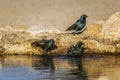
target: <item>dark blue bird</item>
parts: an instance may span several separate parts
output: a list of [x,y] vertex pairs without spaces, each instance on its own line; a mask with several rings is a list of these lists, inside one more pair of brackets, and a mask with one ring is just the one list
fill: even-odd
[[79,16],[81,17],[72,25],[65,30],[68,31],[74,30],[75,32],[72,33],[76,33],[78,31],[82,32],[83,29],[86,25],[86,21],[87,15],[81,15],[83,16]]
[[57,47],[55,44],[55,43],[54,39],[46,40],[48,39],[41,39],[43,40],[33,42],[32,45],[32,46],[39,47],[43,49],[43,54],[47,54],[47,52],[58,48]]
[[67,55],[72,56],[82,56],[82,55],[84,51],[84,47],[82,47],[83,43],[79,41],[80,42],[77,42],[75,46],[73,45],[70,46],[67,51]]

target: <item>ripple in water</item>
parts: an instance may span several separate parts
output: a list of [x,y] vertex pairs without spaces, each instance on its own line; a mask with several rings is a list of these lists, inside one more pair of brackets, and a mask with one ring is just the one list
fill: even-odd
[[42,57],[38,56],[1,56],[0,59],[0,80],[120,80],[120,61],[119,63],[120,57],[118,56],[84,56],[82,59],[80,58],[61,57],[56,57],[46,56]]

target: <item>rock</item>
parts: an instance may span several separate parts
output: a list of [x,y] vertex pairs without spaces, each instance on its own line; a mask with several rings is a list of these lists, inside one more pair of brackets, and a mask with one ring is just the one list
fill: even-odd
[[[4,54],[32,54],[41,55],[42,53],[42,49],[38,47],[32,47],[31,44],[33,42],[39,40],[43,39],[41,38],[51,39],[51,38],[55,40],[55,44],[58,46],[57,50],[54,50],[49,53],[54,55],[59,54],[63,55],[66,54],[67,48],[71,45],[73,45],[77,43],[75,42],[82,41],[84,43],[85,51],[86,54],[90,53],[91,54],[120,54],[120,13],[117,13],[113,15],[107,21],[103,22],[99,22],[92,24],[88,25],[86,30],[81,34],[80,35],[76,35],[65,33],[64,32],[64,31],[60,33],[52,32],[40,32],[39,34],[39,29],[37,34],[31,35],[29,31],[29,33],[25,31],[20,31],[14,30],[11,28],[6,31],[5,30],[5,29],[0,28],[0,31],[6,34],[0,34],[1,38],[0,48],[0,52]],[[36,27],[35,30],[36,32]],[[32,28],[31,31],[33,30]]]
[[2,52],[2,54],[38,54],[38,55],[42,53],[40,51],[42,50],[36,49],[31,47],[31,41],[30,43],[29,39],[30,41],[29,34],[25,32],[16,32],[18,31],[14,32],[15,31],[8,33],[4,34],[1,38],[0,52]]
[[24,43],[13,45],[11,45],[11,47],[6,48],[4,52],[2,53],[5,54],[19,54],[19,55],[23,54],[27,55],[26,54],[32,55],[30,54],[35,54],[40,55],[41,53],[39,50],[32,48],[30,43],[28,42],[22,42]]
[[87,26],[87,29],[81,34],[82,36],[92,38],[92,37],[95,38],[99,38],[99,36],[103,27],[101,26],[103,25],[97,24],[89,24],[91,25]]
[[105,76],[101,76],[96,80],[111,80],[109,77]]
[[101,35],[102,38],[111,40],[112,41],[120,41],[120,12],[118,12],[114,14],[103,24],[103,28],[100,35]]
[[27,33],[23,32],[14,32],[16,33],[11,33],[3,35],[1,39],[1,42],[4,44],[18,44],[24,41],[28,41],[26,40],[29,39],[29,35]]

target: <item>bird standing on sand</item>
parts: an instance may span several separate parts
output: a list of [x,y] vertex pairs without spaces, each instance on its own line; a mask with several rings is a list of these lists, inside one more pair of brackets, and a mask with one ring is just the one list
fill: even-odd
[[56,47],[54,39],[46,40],[48,39],[41,39],[43,40],[33,42],[32,45],[33,46],[39,47],[43,49],[43,54],[47,54],[47,52],[53,50],[57,48],[57,45]]
[[86,25],[86,18],[89,16],[85,15],[81,15],[83,16],[79,16],[81,17],[72,25],[65,30],[68,31],[74,30],[75,32],[72,33],[75,34],[77,33],[78,32],[76,31],[81,31],[79,32],[78,33],[80,33],[84,30],[83,29]]
[[83,43],[79,41],[80,42],[77,42],[75,46],[73,45],[68,48],[67,53],[69,56],[82,56],[82,55],[84,51],[84,47],[82,47]]

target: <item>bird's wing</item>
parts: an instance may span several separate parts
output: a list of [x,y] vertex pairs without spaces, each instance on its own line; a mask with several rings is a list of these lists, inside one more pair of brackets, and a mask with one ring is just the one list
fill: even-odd
[[72,25],[65,30],[66,31],[75,30],[76,28],[76,24],[74,24]]
[[69,27],[68,26],[68,30],[67,28],[66,31],[75,30],[76,30],[77,26],[77,23],[81,21],[80,20],[79,18],[74,24]]
[[30,44],[34,47],[40,47],[44,44],[42,43],[40,43],[37,41],[35,41]]
[[50,51],[54,50],[58,48],[56,45],[53,45],[52,47],[47,50]]
[[43,39],[38,42],[40,43],[48,43],[50,41],[46,39]]
[[31,43],[31,46],[34,47],[39,47],[43,49],[44,51],[45,45],[46,43],[38,41],[35,41]]

